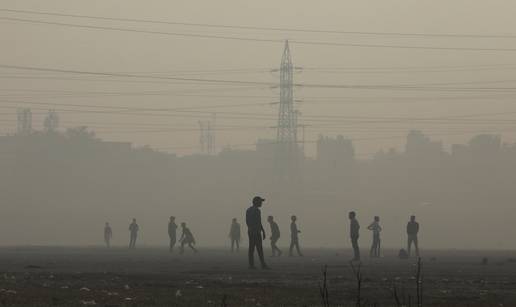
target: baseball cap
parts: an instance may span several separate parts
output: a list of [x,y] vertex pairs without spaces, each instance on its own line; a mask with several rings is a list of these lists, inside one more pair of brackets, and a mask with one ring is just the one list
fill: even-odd
[[260,202],[266,201],[265,200],[265,199],[259,196],[255,196],[253,199],[253,203]]

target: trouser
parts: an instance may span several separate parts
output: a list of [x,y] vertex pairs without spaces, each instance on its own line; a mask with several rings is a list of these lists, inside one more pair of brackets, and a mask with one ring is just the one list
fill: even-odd
[[188,242],[182,241],[181,244],[180,249],[180,253],[183,254],[184,252],[184,246],[187,245],[196,253],[199,251],[194,247],[192,242]]
[[276,256],[276,255],[280,256],[282,253],[282,251],[278,248],[276,244],[279,239],[279,237],[277,238],[271,238],[271,242],[272,256]]
[[239,239],[231,239],[231,252],[234,252],[236,246],[236,250],[239,251]]
[[411,248],[412,244],[413,243],[415,247],[416,256],[419,257],[418,239],[417,235],[408,235],[408,241],[407,252],[410,257],[411,252]]
[[299,239],[297,238],[291,238],[291,242],[289,250],[289,255],[293,256],[293,250],[295,246],[297,252],[299,256],[302,256],[302,252],[301,254],[299,244]]
[[135,248],[136,238],[137,240],[137,235],[135,234],[131,234],[130,239],[129,248]]
[[109,237],[105,237],[105,243],[108,248],[110,247],[110,238]]
[[176,243],[176,236],[170,236],[169,250],[172,252]]
[[373,240],[370,252],[370,257],[379,257],[380,255],[380,246],[381,242],[380,237],[379,235],[373,235]]
[[359,260],[360,258],[360,252],[358,242],[358,237],[352,237],[351,239],[353,251],[354,253],[354,258],[352,259]]
[[249,264],[250,267],[254,267],[254,253],[255,249],[256,249],[262,266],[266,266],[264,259],[263,249],[262,242],[262,237],[260,232],[248,232],[249,242],[248,258]]

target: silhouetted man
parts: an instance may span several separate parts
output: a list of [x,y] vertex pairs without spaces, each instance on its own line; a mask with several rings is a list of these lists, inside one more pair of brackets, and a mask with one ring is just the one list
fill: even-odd
[[358,243],[359,235],[359,231],[360,227],[358,222],[356,219],[356,214],[354,211],[350,211],[352,212],[349,212],[350,226],[350,236],[354,253],[354,257],[351,261],[360,261],[360,252]]
[[299,256],[303,256],[301,252],[300,253],[299,240],[298,234],[302,232],[297,228],[297,223],[296,225],[297,218],[294,214],[291,217],[291,223],[290,227],[291,233],[291,242],[289,252],[289,256],[292,257],[293,255],[293,250],[295,246],[297,253]]
[[169,246],[169,251],[172,252],[176,243],[176,234],[178,226],[177,225],[175,222],[175,217],[173,216],[171,216],[168,225],[168,233],[170,241]]
[[184,254],[184,246],[187,245],[192,249],[195,254],[199,251],[193,246],[196,243],[193,235],[189,228],[186,227],[186,223],[182,221],[181,225],[182,229],[182,234],[180,240],[181,244],[180,249],[180,254]]
[[112,237],[112,230],[108,222],[105,223],[104,232],[104,237],[105,243],[108,248],[110,247],[110,241]]
[[129,248],[135,248],[135,245],[139,229],[139,227],[137,223],[135,218],[133,218],[132,222],[129,227],[130,235],[130,239]]
[[376,215],[373,222],[368,226],[368,230],[371,230],[373,233],[373,239],[371,248],[370,253],[370,257],[380,257],[380,233],[382,229],[380,225],[379,224],[380,218]]
[[408,256],[410,256],[411,252],[411,246],[413,242],[414,244],[417,258],[418,256],[419,258],[418,237],[419,227],[419,223],[415,221],[416,218],[413,214],[410,218],[410,220],[407,225],[408,244],[408,248],[407,249]]
[[241,238],[241,227],[236,218],[233,218],[232,221],[230,228],[229,237],[231,241],[231,252],[235,252],[235,245],[237,253],[239,250],[239,245]]
[[246,214],[246,222],[248,229],[249,244],[248,257],[249,265],[249,269],[255,269],[254,262],[254,252],[256,248],[261,263],[262,269],[269,269],[265,262],[263,252],[262,240],[266,238],[265,230],[262,225],[260,208],[265,200],[262,198],[257,196],[253,198],[251,207],[247,209]]
[[272,257],[279,256],[277,257],[281,256],[282,252],[277,246],[276,244],[280,237],[280,230],[278,225],[274,220],[273,216],[268,216],[268,221],[270,225],[271,233],[270,241],[271,240]]

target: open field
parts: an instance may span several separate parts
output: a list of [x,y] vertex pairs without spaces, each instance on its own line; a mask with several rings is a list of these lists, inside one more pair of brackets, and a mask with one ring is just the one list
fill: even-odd
[[[244,249],[238,254],[231,254],[221,249],[202,250],[196,255],[187,252],[182,256],[168,253],[167,249],[153,248],[143,248],[130,251],[122,248],[104,249],[100,248],[13,247],[0,249],[0,306],[81,306],[86,305],[109,306],[224,306],[224,301],[227,306],[313,306],[320,305],[319,285],[322,280],[321,267],[328,265],[328,278],[329,298],[331,305],[354,306],[357,292],[357,285],[348,262],[350,251],[324,250],[307,250],[304,258],[266,258],[273,270],[267,271],[248,271]],[[516,306],[516,258],[516,253],[487,251],[426,251],[423,260],[423,306]],[[411,303],[415,307],[415,260],[400,260],[395,257],[396,252],[387,250],[383,258],[372,260],[365,258],[362,265],[362,299],[366,306],[396,306],[392,291],[395,285],[401,301],[408,305],[410,296]],[[488,265],[481,265],[481,259],[488,257]]]

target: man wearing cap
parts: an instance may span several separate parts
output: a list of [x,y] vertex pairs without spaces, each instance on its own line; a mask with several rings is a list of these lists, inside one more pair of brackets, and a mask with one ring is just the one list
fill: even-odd
[[255,269],[254,262],[254,251],[256,248],[261,263],[262,269],[269,269],[265,262],[264,258],[262,242],[266,236],[265,231],[262,225],[261,218],[261,213],[260,208],[265,200],[258,196],[253,198],[251,207],[247,209],[246,214],[246,223],[248,227],[249,245],[248,255],[249,265],[249,269]]

